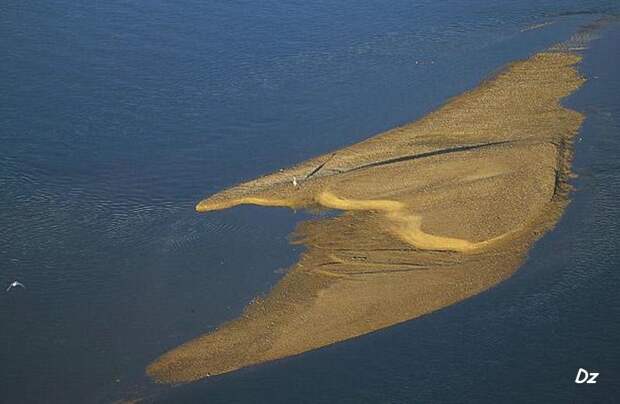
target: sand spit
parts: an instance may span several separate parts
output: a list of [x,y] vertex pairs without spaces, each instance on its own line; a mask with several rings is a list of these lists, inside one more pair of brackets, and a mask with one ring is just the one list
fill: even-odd
[[147,373],[160,383],[182,383],[297,354],[338,342],[421,316],[460,301],[485,290],[510,276],[519,266],[533,242],[556,223],[568,201],[572,140],[583,120],[583,115],[560,106],[560,101],[584,83],[574,67],[581,57],[568,52],[544,52],[513,64],[473,90],[452,99],[441,108],[418,121],[287,169],[231,188],[201,201],[196,208],[201,213],[242,204],[337,209],[344,211],[340,216],[301,222],[296,231],[296,242],[307,246],[307,251],[264,300],[249,305],[242,316],[165,354],[148,366]]

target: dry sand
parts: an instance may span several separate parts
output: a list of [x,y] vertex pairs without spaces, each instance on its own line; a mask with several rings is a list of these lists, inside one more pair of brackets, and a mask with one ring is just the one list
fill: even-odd
[[579,88],[584,81],[575,68],[581,57],[567,52],[545,52],[512,64],[477,88],[453,99],[436,111],[415,122],[279,172],[234,187],[207,198],[196,206],[200,213],[245,204],[299,208],[330,208],[344,211],[337,217],[302,222],[296,231],[296,242],[307,246],[307,251],[264,300],[249,305],[242,316],[165,354],[148,366],[147,373],[158,382],[181,383],[228,372],[250,365],[294,355],[378,330],[438,310],[485,290],[510,276],[519,266],[533,242],[556,223],[568,201],[572,140],[583,120],[583,115],[560,106],[561,99]]

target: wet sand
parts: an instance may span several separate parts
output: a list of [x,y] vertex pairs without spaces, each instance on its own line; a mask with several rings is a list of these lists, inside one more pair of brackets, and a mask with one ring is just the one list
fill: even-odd
[[385,132],[362,142],[220,192],[200,202],[196,208],[201,213],[246,204],[342,210],[342,215],[302,222],[296,230],[295,241],[308,247],[300,259],[266,297],[249,305],[242,316],[161,356],[147,367],[147,374],[160,383],[181,383],[228,372],[244,367],[301,353],[361,335],[430,313],[483,291],[509,277],[519,267],[532,243],[556,224],[568,201],[572,140],[583,120],[583,115],[560,106],[561,99],[576,90],[584,81],[575,68],[581,57],[569,52],[543,52],[511,65],[470,92],[455,97],[438,110],[413,123]]

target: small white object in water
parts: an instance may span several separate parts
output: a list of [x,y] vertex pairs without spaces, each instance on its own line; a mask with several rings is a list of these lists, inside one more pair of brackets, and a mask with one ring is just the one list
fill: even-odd
[[298,184],[297,180],[295,176],[293,176],[293,186],[296,187],[298,186]]
[[8,288],[6,289],[7,293],[11,289],[15,287],[20,287],[25,288],[25,285],[17,281],[14,281],[14,282],[10,284]]

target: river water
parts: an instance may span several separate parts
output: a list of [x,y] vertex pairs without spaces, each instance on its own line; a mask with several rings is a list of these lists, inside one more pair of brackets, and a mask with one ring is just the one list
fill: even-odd
[[[510,279],[488,292],[429,316],[314,352],[173,389],[149,385],[143,368],[161,353],[236,316],[254,296],[266,293],[300,254],[300,247],[289,245],[288,235],[308,213],[248,206],[199,216],[192,206],[205,195],[419,118],[455,95],[473,87],[507,63],[566,40],[582,26],[619,11],[616,1],[514,1],[499,5],[492,1],[442,1],[343,2],[153,1],[59,2],[11,1],[2,6],[0,84],[0,287],[18,279],[27,287],[0,293],[0,403],[85,403],[146,396],[147,401],[213,403],[308,403],[509,402],[611,402],[620,395],[620,272],[620,188],[618,156],[620,152],[620,29],[615,21],[598,30],[579,69],[590,80],[564,103],[588,116],[576,143],[574,199],[558,226],[535,245],[525,265]],[[580,367],[600,373],[597,385],[580,385],[573,382]]]

